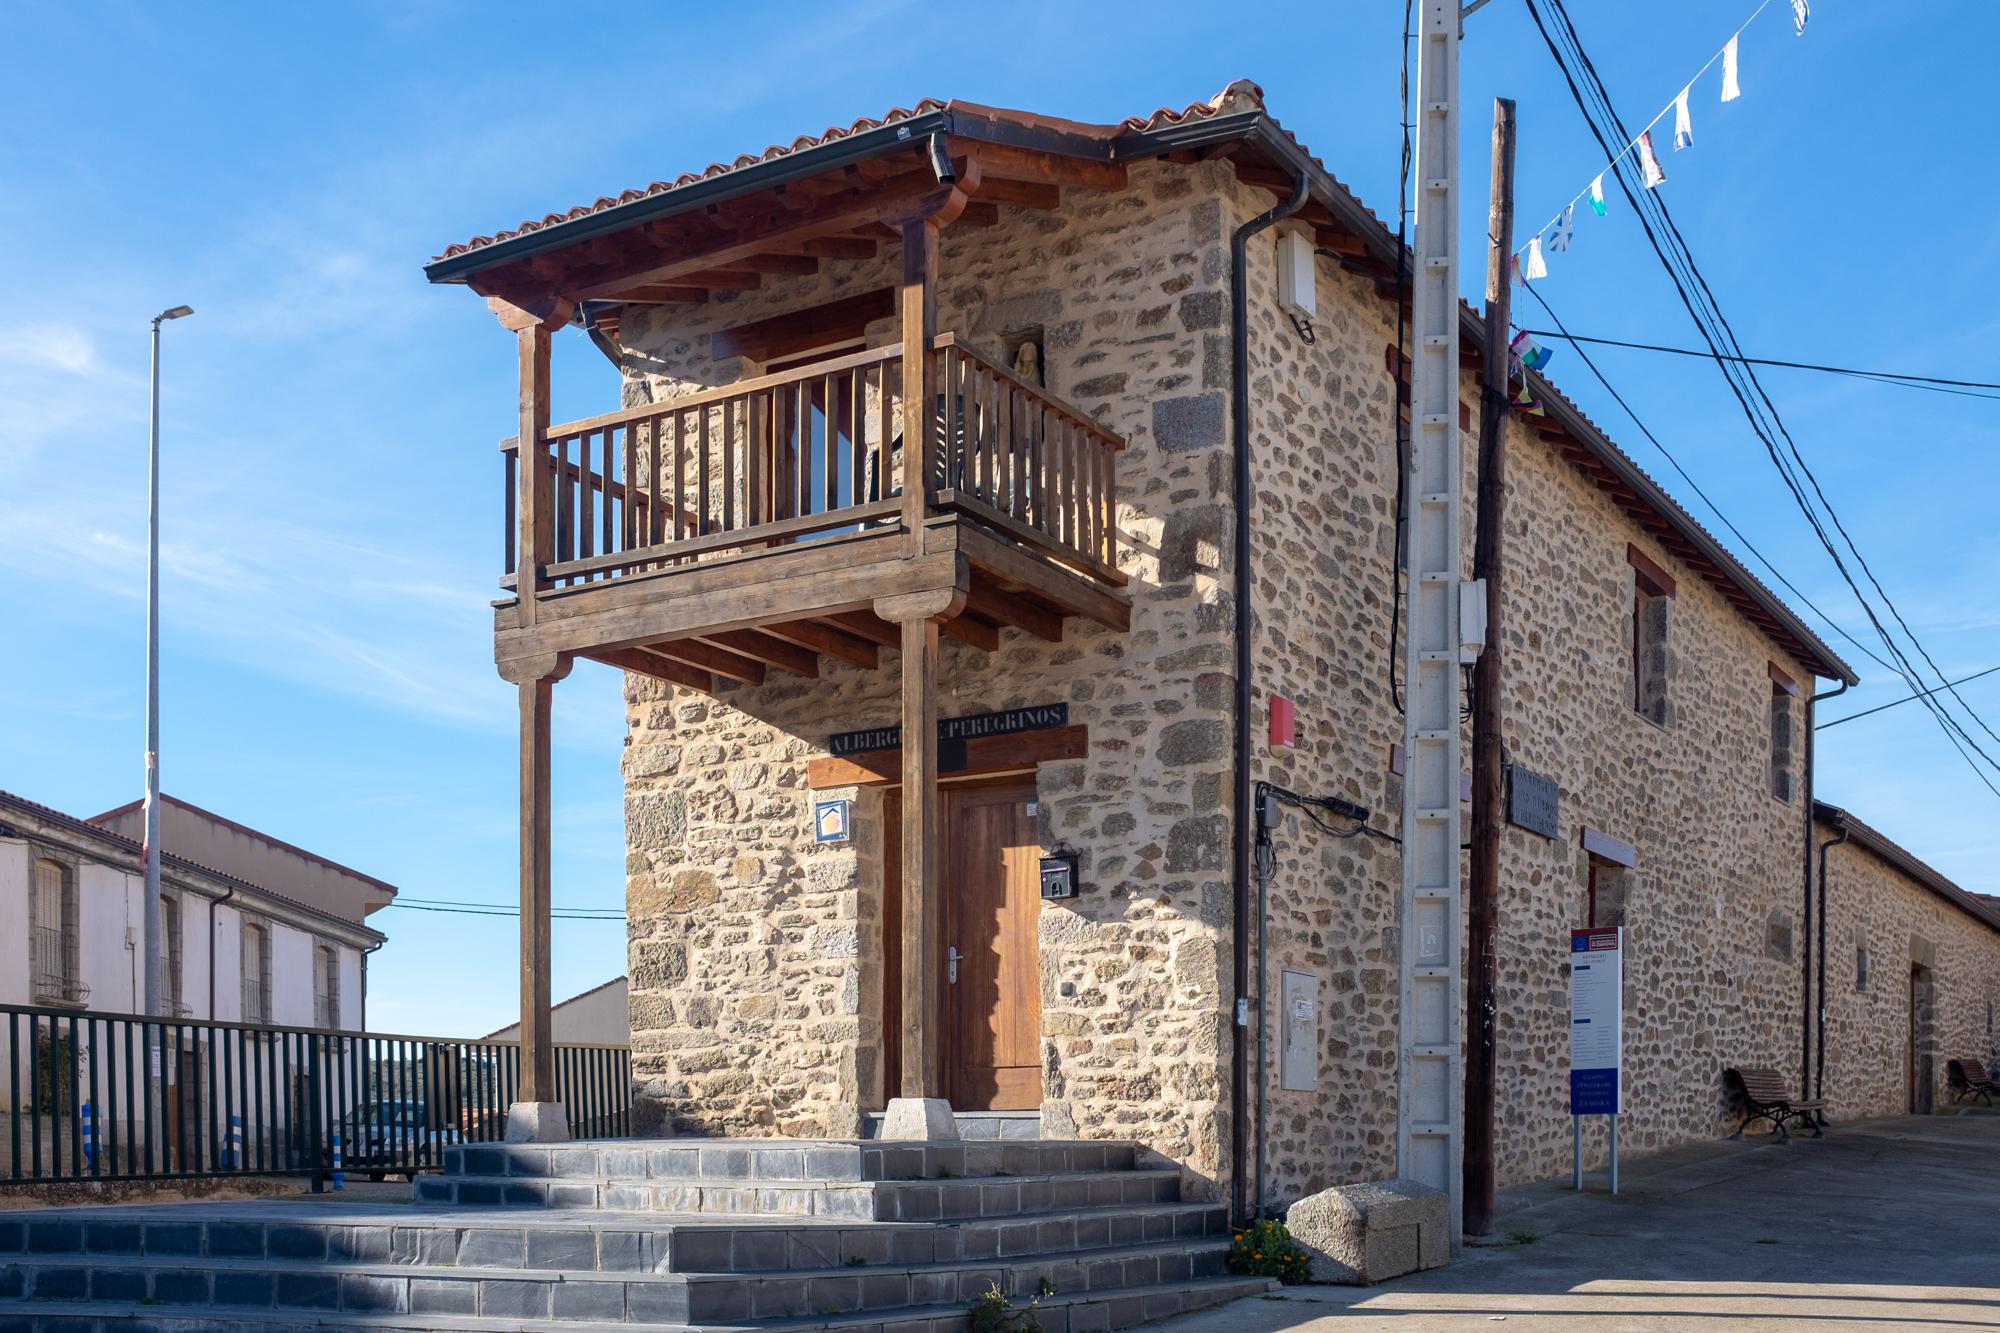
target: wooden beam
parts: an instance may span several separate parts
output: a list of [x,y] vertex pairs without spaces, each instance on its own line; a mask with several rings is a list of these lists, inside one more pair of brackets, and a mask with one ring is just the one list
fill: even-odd
[[957,219],[959,225],[984,227],[997,225],[999,221],[999,212],[997,204],[975,200],[967,203]]
[[724,677],[748,684],[762,684],[766,675],[765,665],[761,662],[699,640],[690,638],[645,645],[644,651],[672,658],[704,668]]
[[887,647],[897,647],[900,643],[900,636],[894,625],[867,611],[832,614],[821,618],[823,622],[852,633],[877,645]]
[[820,673],[817,653],[788,640],[774,637],[757,629],[719,631],[701,636],[706,641],[792,673],[816,679]]
[[[967,776],[1016,770],[1042,763],[1085,758],[1088,744],[1087,728],[1079,723],[1063,727],[1014,734],[967,739],[963,747],[964,763],[940,769],[940,776]],[[808,788],[817,790],[833,787],[894,785],[901,782],[902,751],[898,748],[868,751],[848,756],[816,758],[808,762]]]
[[591,660],[673,684],[711,694],[715,692],[715,682],[709,672],[642,649],[628,648],[597,650],[584,655]]
[[788,640],[827,656],[834,657],[865,669],[875,669],[880,662],[876,644],[816,621],[795,621],[762,626],[765,633]]
[[1042,182],[995,178],[990,176],[981,182],[977,201],[1047,210],[1058,209],[1061,203],[1061,185]]
[[1128,183],[1124,164],[1061,155],[1008,145],[955,139],[949,149],[955,162],[961,154],[979,162],[983,177],[1105,190],[1123,190]]
[[675,280],[677,284],[719,290],[751,290],[761,286],[761,274],[746,268],[717,268],[699,270],[683,273]]
[[1026,599],[1017,593],[1003,591],[987,580],[975,580],[968,593],[967,610],[1001,624],[1012,625],[1049,642],[1060,642],[1062,638],[1062,616]]
[[739,355],[764,360],[862,336],[869,322],[890,317],[896,313],[896,289],[883,287],[845,298],[712,332],[710,354],[715,360]]
[[799,276],[815,274],[818,270],[818,260],[811,256],[771,252],[750,255],[734,262],[735,267],[756,273]]
[[745,256],[770,252],[772,242],[851,233],[875,223],[917,216],[950,221],[967,199],[959,188],[941,186],[928,166],[882,181],[841,192],[795,212],[766,209],[761,217],[747,215],[731,227],[709,219],[680,231],[669,229],[648,233],[653,243],[647,256],[605,265],[587,265],[550,280],[570,300],[592,299],[634,285],[680,281],[682,275],[705,268],[723,268]]
[[634,304],[704,304],[709,298],[708,290],[702,287],[647,284],[609,294],[603,299]]
[[1319,228],[1314,231],[1315,246],[1349,257],[1360,257],[1368,254],[1368,248],[1362,239],[1347,232],[1324,228]]
[[874,258],[879,248],[876,242],[865,238],[832,236],[811,238],[799,243],[803,253],[820,258],[847,260],[860,260]]
[[943,633],[987,652],[997,651],[1000,643],[998,627],[984,620],[962,614],[943,622],[941,628]]
[[534,625],[538,615],[537,598],[542,586],[541,569],[554,559],[555,523],[553,478],[541,463],[551,408],[551,333],[545,325],[532,324],[517,330],[518,418],[518,448],[516,521],[516,575],[522,625]]

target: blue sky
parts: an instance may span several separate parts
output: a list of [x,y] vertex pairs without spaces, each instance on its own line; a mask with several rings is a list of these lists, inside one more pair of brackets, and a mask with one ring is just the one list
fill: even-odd
[[[1016,4],[1001,10],[891,3],[733,6],[460,4],[8,6],[0,15],[0,68],[11,106],[0,136],[0,560],[1,786],[82,815],[141,793],[146,320],[183,300],[199,313],[167,331],[163,774],[167,790],[434,898],[505,902],[515,894],[513,695],[491,669],[489,599],[499,564],[499,438],[512,432],[511,340],[465,290],[428,288],[418,266],[448,243],[932,94],[1102,121],[1204,98],[1238,76],[1259,81],[1275,113],[1383,216],[1395,209],[1398,5]],[[1801,41],[1778,2],[1743,38],[1743,99],[1719,107],[1713,71],[1694,94],[1696,147],[1667,157],[1672,206],[1745,345],[1756,354],[1980,378],[1993,369],[1997,185],[1979,166],[1998,14],[1969,0],[1916,9],[1822,3]],[[1999,543],[1987,518],[1990,402],[1774,370],[1765,379],[1862,549],[1947,673],[2000,664]],[[1858,634],[1863,620],[1794,511],[1712,367],[1608,350],[1599,363],[1735,522],[1817,603]],[[1973,888],[1991,888],[1999,807],[1915,705],[1824,733],[1820,787]],[[1483,230],[1487,110],[1495,93],[1520,102],[1519,213],[1532,226],[1586,183],[1602,162],[1518,0],[1497,0],[1470,21],[1463,61],[1468,254]],[[376,918],[392,938],[372,963],[370,1020],[384,1030],[477,1035],[513,1017],[513,921],[393,910]],[[618,678],[587,663],[557,690],[556,897],[559,906],[623,904]],[[1574,5],[1582,33],[1627,119],[1651,117],[1754,7],[1754,0],[1690,0],[1672,5]],[[1577,332],[1689,345],[1696,336],[1617,198],[1609,220],[1587,223],[1542,290]],[[618,924],[557,924],[556,991],[585,990],[625,966]],[[616,376],[573,333],[558,342],[557,418],[613,407]],[[1550,373],[1656,475],[1667,468],[1564,348]],[[1897,697],[1901,684],[1855,652],[1855,708]],[[2000,728],[2000,675],[1965,693]]]

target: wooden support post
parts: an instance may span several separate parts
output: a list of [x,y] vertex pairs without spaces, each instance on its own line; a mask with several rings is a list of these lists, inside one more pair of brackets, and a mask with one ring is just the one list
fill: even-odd
[[517,685],[520,730],[519,845],[520,875],[520,1074],[518,1088],[509,1111],[507,1137],[511,1140],[545,1141],[568,1138],[566,1117],[556,1101],[552,1037],[551,948],[551,712],[553,684],[569,672],[568,659],[551,657],[502,663],[502,673]]
[[932,215],[903,223],[903,274],[900,295],[902,350],[903,527],[908,536],[908,555],[921,555],[924,520],[930,511],[937,484],[934,468],[937,382],[931,350],[937,334],[937,277],[939,246],[939,219]]
[[544,440],[550,421],[550,370],[551,336],[547,325],[534,323],[516,331],[519,384],[519,424],[517,438],[517,487],[516,588],[521,626],[533,625],[537,618],[537,600],[543,568],[553,560],[554,509],[554,480],[544,458]]
[[1472,672],[1472,796],[1467,914],[1466,991],[1468,1010],[1464,1081],[1463,1230],[1469,1236],[1492,1231],[1496,1201],[1495,1128],[1496,1073],[1495,948],[1504,773],[1502,745],[1502,576],[1505,468],[1504,435],[1508,406],[1510,300],[1516,105],[1509,99],[1495,99],[1492,150],[1489,259],[1486,291],[1474,562],[1474,578],[1484,582],[1487,619],[1484,645]]
[[942,993],[941,901],[937,775],[937,664],[940,624],[962,610],[966,595],[963,586],[878,599],[873,606],[877,615],[899,624],[902,749],[902,929],[901,1098],[921,1100],[944,1097],[942,1061],[938,1030]]
[[520,715],[520,1032],[521,1071],[518,1100],[531,1103],[553,1100],[551,953],[551,729],[552,681],[546,677],[518,684]]

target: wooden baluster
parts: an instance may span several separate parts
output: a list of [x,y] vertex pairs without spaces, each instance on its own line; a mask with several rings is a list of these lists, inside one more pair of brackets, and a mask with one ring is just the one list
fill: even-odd
[[1050,444],[1050,414],[1044,405],[1037,401],[1031,404],[1032,434],[1032,525],[1039,530],[1047,531],[1048,527]]
[[665,539],[664,515],[662,510],[661,441],[663,418],[656,416],[648,420],[646,433],[648,445],[648,521],[645,541],[648,546],[655,545]]
[[570,484],[569,464],[568,460],[570,437],[562,437],[554,442],[554,453],[556,481],[558,530],[557,539],[557,560],[566,561],[574,558],[574,522],[575,498],[574,488]]
[[745,404],[745,524],[753,528],[763,522],[766,508],[761,492],[764,473],[763,461],[769,418],[769,395],[762,390],[747,397]]
[[710,434],[710,407],[704,405],[697,410],[698,448],[697,471],[697,501],[695,513],[695,535],[706,535],[710,530],[711,449]]
[[[579,451],[577,495],[576,558],[586,558],[594,554],[594,533],[595,499],[592,484],[591,433],[585,432],[578,437]],[[587,574],[583,581],[589,582]]]
[[877,500],[889,499],[894,486],[892,446],[895,414],[892,381],[893,362],[884,361],[879,368],[878,435],[876,472],[878,493],[869,498]]
[[829,513],[839,508],[838,487],[841,470],[839,463],[839,441],[842,412],[838,397],[838,382],[833,374],[827,374],[821,378],[821,391],[823,406],[822,474],[820,487],[824,498],[823,512]]
[[603,433],[602,449],[603,463],[600,475],[600,495],[602,539],[599,549],[602,554],[613,554],[616,527],[614,520],[614,480],[616,473],[616,465],[614,461],[615,428],[607,428]]
[[738,399],[732,397],[723,400],[721,418],[722,431],[721,454],[721,531],[729,531],[740,525],[740,499],[738,499],[735,472],[736,447],[735,438]]
[[1074,550],[1079,544],[1079,519],[1080,515],[1078,433],[1076,423],[1064,416],[1062,462],[1064,483],[1063,542]]
[[988,371],[984,376],[987,391],[982,413],[985,448],[985,466],[983,479],[986,498],[997,508],[1004,508],[1001,474],[1001,453],[1003,434],[1001,427],[1002,409],[1007,397],[1008,386],[1003,376]]
[[631,551],[637,543],[635,539],[636,526],[642,511],[636,503],[638,483],[636,461],[638,451],[635,447],[641,431],[640,424],[635,420],[625,426],[622,462],[623,483],[620,512],[620,551]]
[[1017,519],[1025,519],[1026,507],[1023,491],[1024,464],[1022,418],[1022,395],[1011,385],[1007,385],[1004,392],[1004,427],[1006,435],[1006,475],[1002,510]]
[[1107,441],[1100,441],[1098,455],[1101,483],[1101,498],[1103,509],[1100,536],[1099,558],[1108,566],[1116,567],[1116,454]]
[[678,542],[687,537],[686,526],[685,429],[685,414],[676,409],[672,414],[673,424],[672,457],[672,489],[670,503],[672,514],[672,527],[673,539]]
[[812,482],[814,411],[809,381],[801,377],[791,387],[797,421],[795,516],[804,516],[812,513],[812,497],[814,492]]
[[509,575],[516,573],[517,520],[519,448],[518,444],[515,450],[503,452],[504,489],[503,494],[504,519],[503,538],[503,573]]
[[856,367],[847,377],[849,433],[849,506],[859,505],[865,500],[866,445],[866,399],[867,375],[865,367]]

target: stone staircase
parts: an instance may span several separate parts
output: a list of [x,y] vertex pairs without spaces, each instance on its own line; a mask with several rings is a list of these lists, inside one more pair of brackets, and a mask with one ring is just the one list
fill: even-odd
[[321,1328],[595,1332],[636,1327],[778,1333],[970,1333],[969,1303],[996,1287],[1044,1333],[1087,1333],[1137,1324],[1266,1290],[1266,1281],[1227,1275],[1228,1224],[1221,1206],[1181,1200],[1177,1169],[1144,1163],[1130,1144],[1030,1140],[927,1144],[870,1141],[616,1140],[556,1146],[472,1145],[448,1150],[444,1174],[419,1178],[411,1205],[336,1204],[317,1200],[51,1209],[0,1214],[0,1332],[176,1333]]

